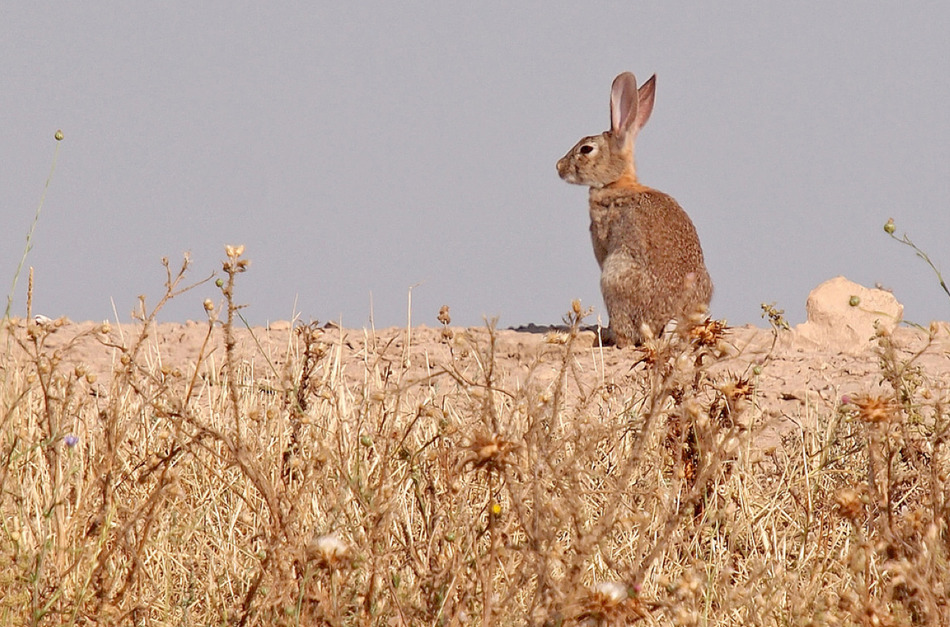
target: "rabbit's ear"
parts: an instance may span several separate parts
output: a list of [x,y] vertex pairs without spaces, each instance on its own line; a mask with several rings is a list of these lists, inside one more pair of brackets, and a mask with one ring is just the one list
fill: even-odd
[[612,85],[610,101],[611,123],[611,131],[615,137],[626,139],[630,131],[634,129],[634,124],[638,116],[639,95],[637,90],[636,79],[632,73],[624,72],[615,78]]
[[634,135],[646,124],[653,110],[655,94],[655,84],[656,76],[655,74],[638,89],[638,106],[635,120],[632,131]]

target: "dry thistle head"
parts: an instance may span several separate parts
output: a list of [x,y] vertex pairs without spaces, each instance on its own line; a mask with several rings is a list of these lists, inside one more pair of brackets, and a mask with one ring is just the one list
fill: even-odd
[[350,556],[350,548],[337,534],[326,534],[315,538],[311,544],[308,551],[308,557],[314,559],[323,566],[330,569],[339,567],[348,561]]
[[490,436],[482,434],[475,437],[474,441],[468,446],[470,454],[465,463],[472,463],[475,468],[486,468],[490,470],[499,470],[511,462],[508,455],[518,447],[515,443],[505,440],[496,434]]
[[696,346],[716,346],[723,337],[727,329],[726,321],[722,320],[718,320],[706,319],[705,321],[690,328],[689,333],[690,342]]
[[583,319],[593,312],[593,308],[591,307],[584,309],[580,300],[578,299],[574,299],[571,304],[571,309],[562,317],[562,321],[569,327],[575,327],[579,325]]
[[451,319],[448,305],[444,305],[439,309],[438,320],[443,326],[441,333],[441,337],[443,341],[447,341],[453,338],[453,334],[449,326]]
[[451,323],[450,310],[449,305],[442,305],[439,311],[438,317],[438,321],[442,324],[446,326]]
[[578,618],[580,624],[628,624],[636,622],[649,616],[637,595],[637,586],[629,586],[622,582],[610,581],[597,583],[589,588],[588,597],[584,600],[583,610]]
[[626,585],[620,582],[613,581],[607,582],[600,582],[591,587],[592,595],[605,603],[616,605],[627,599],[631,595]]
[[642,363],[649,367],[653,366],[657,363],[658,353],[655,344],[651,343],[637,347],[641,355],[638,360],[634,364],[634,366],[638,365]]
[[862,421],[873,424],[877,424],[885,422],[889,422],[899,415],[899,405],[891,398],[877,396],[863,395],[865,396],[854,397],[850,399],[850,404],[857,408],[857,415]]
[[862,515],[864,510],[864,502],[859,491],[853,488],[843,488],[836,493],[835,500],[839,513],[845,518],[854,524]]
[[730,403],[734,403],[751,397],[754,391],[754,385],[749,378],[738,377],[719,386],[719,390]]

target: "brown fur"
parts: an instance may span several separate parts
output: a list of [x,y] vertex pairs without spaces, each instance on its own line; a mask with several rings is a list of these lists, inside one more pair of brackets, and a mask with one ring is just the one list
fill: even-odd
[[568,182],[589,185],[590,192],[591,235],[595,256],[601,268],[601,290],[608,312],[612,334],[619,346],[642,343],[644,324],[651,334],[659,334],[671,319],[681,319],[707,307],[712,293],[712,283],[704,264],[702,249],[695,229],[689,217],[671,196],[640,184],[636,176],[633,147],[636,134],[650,116],[653,102],[654,76],[637,91],[634,75],[625,72],[615,79],[611,94],[611,130],[599,135],[584,138],[558,162],[558,173]]

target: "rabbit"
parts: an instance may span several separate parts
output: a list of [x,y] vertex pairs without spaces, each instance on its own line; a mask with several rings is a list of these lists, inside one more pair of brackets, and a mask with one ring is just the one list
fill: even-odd
[[708,309],[713,289],[695,226],[680,205],[669,195],[638,183],[634,160],[634,144],[637,133],[649,119],[654,105],[655,74],[638,89],[634,74],[625,71],[613,80],[610,98],[611,128],[602,134],[583,138],[557,163],[558,174],[565,182],[589,186],[590,231],[596,259],[601,269],[601,290],[608,314],[610,335],[618,347],[642,344],[645,338],[659,336],[670,319],[679,321]]

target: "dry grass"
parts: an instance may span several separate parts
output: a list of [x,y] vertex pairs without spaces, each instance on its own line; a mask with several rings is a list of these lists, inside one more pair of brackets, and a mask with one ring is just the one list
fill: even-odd
[[[115,351],[115,366],[106,381],[68,360],[70,347],[48,348],[58,324],[6,321],[3,331],[0,449],[0,623],[15,625],[426,625],[949,625],[947,394],[879,337],[885,395],[849,399],[832,415],[815,415],[766,451],[755,443],[763,421],[755,403],[755,374],[713,375],[710,368],[721,357],[723,327],[687,324],[632,354],[629,376],[593,385],[579,373],[597,370],[600,350],[579,349],[576,341],[583,312],[576,304],[566,319],[569,330],[517,373],[500,368],[492,330],[482,336],[444,326],[446,358],[435,360],[412,347],[408,336],[349,338],[342,330],[299,324],[284,355],[239,359],[234,349],[235,279],[246,266],[240,248],[228,248],[221,320],[209,302],[208,341],[194,364],[165,364],[149,345],[155,312],[142,311],[136,338],[101,327],[95,337]],[[187,264],[168,274],[166,299],[180,294]]]

